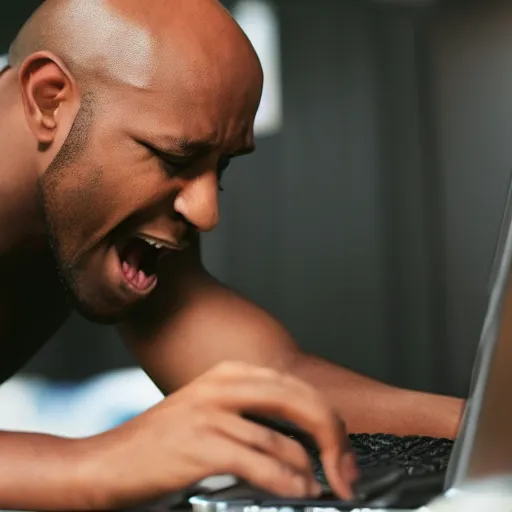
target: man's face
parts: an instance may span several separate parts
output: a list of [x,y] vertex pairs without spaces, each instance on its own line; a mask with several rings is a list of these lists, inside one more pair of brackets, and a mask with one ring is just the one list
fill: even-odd
[[253,124],[261,93],[261,79],[259,67],[255,61],[253,68],[227,76],[223,73],[198,73],[188,67],[170,71],[146,89],[113,89],[100,96],[85,95],[71,131],[60,151],[40,180],[40,191],[50,240],[62,279],[78,310],[87,317],[98,322],[114,322],[125,316],[134,305],[149,294],[157,284],[159,265],[164,257],[185,247],[193,232],[212,230],[218,221],[218,189],[220,176],[232,157],[250,151],[253,145]]

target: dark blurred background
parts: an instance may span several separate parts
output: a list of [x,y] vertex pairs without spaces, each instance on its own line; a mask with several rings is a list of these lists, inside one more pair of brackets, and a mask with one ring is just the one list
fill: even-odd
[[[204,238],[204,262],[215,275],[275,314],[293,333],[303,348],[369,375],[397,385],[464,396],[486,306],[489,275],[512,165],[512,4],[504,2],[317,0],[240,0],[228,4],[254,38],[270,73],[266,118],[259,125],[256,154],[233,163],[224,181],[220,228]],[[76,381],[112,369],[135,365],[114,332],[74,317],[24,370],[56,379]],[[19,0],[0,8],[0,54],[6,52],[19,27],[40,2]]]

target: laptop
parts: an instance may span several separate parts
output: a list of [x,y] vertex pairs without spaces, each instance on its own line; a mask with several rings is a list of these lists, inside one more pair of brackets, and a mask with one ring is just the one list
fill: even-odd
[[194,512],[327,512],[364,510],[413,511],[421,509],[435,498],[462,489],[473,482],[496,476],[512,475],[512,405],[509,400],[512,387],[512,265],[512,186],[509,191],[497,244],[491,279],[489,302],[473,367],[469,393],[459,433],[452,450],[446,471],[414,477],[394,469],[386,468],[366,476],[363,469],[362,492],[356,491],[359,498],[351,502],[341,501],[328,492],[318,499],[306,500],[281,499],[234,479],[223,486],[206,486],[204,491],[188,498]]

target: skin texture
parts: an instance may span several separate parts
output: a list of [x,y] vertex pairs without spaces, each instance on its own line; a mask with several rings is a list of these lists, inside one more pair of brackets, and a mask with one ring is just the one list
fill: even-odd
[[[119,428],[89,439],[79,440],[2,432],[0,441],[0,509],[105,510],[133,505],[183,487],[212,474],[231,472],[269,490],[290,496],[303,496],[317,492],[305,454],[296,443],[239,417],[247,411],[289,418],[316,437],[332,488],[346,498],[357,473],[346,439],[343,417],[351,431],[410,433],[454,437],[463,403],[456,399],[395,389],[301,352],[283,326],[264,311],[221,285],[201,267],[198,233],[213,229],[219,220],[218,199],[219,180],[230,159],[254,150],[253,123],[260,99],[263,78],[260,63],[245,35],[225,10],[214,0],[89,0],[47,0],[21,30],[10,51],[10,68],[0,75],[1,151],[4,156],[0,169],[0,272],[3,286],[0,292],[0,378],[7,379],[61,326],[73,308],[98,323],[114,323],[147,372],[168,397],[162,403]],[[128,241],[139,234],[164,243],[170,248],[158,263],[158,281],[144,292],[133,287],[122,273],[120,255]]]
[[[123,317],[140,298],[126,290],[119,292],[121,279],[116,273],[116,248],[125,238],[137,232],[180,246],[196,231],[210,231],[218,222],[217,185],[219,161],[251,150],[254,144],[252,122],[261,96],[262,76],[259,63],[249,43],[227,13],[213,2],[203,2],[210,9],[201,9],[211,17],[194,16],[197,5],[173,4],[173,11],[162,1],[162,9],[151,10],[143,17],[141,26],[133,26],[135,3],[122,4],[129,11],[122,17],[115,3],[67,1],[45,33],[70,35],[63,50],[60,42],[45,41],[46,53],[37,53],[40,29],[33,38],[31,25],[41,26],[38,20],[51,7],[51,3],[35,16],[20,36],[22,44],[14,43],[10,62],[19,67],[26,81],[22,93],[25,111],[32,115],[30,128],[41,145],[47,145],[38,172],[38,182],[47,229],[62,279],[74,299],[74,306],[91,319],[110,322]],[[100,27],[104,40],[97,42],[88,31],[79,29],[93,16],[103,21]],[[171,153],[167,165],[144,145]],[[216,30],[203,30],[204,25],[221,27],[226,33],[218,44]],[[209,151],[197,159],[198,151],[185,146],[203,143]],[[196,32],[201,30],[201,40],[191,39],[187,34],[193,28],[189,19],[194,20]],[[105,42],[120,42],[113,54],[105,54]],[[55,138],[61,132],[64,140],[61,145],[55,144]],[[125,70],[124,61],[119,55],[131,56]],[[46,108],[41,122],[34,116]],[[47,50],[63,59],[60,65]],[[195,55],[194,60],[184,59],[183,55]],[[133,109],[141,114],[133,117]],[[188,24],[179,23],[185,17]]]

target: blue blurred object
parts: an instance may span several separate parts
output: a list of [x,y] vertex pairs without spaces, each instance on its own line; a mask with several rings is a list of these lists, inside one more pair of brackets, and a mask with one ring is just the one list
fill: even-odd
[[114,427],[132,418],[159,402],[164,397],[141,369],[129,369],[107,373],[90,379],[78,385],[49,381],[35,376],[20,376],[12,379],[0,387],[0,409],[4,412],[0,418],[0,429],[39,432],[72,437],[81,437],[99,433]]

